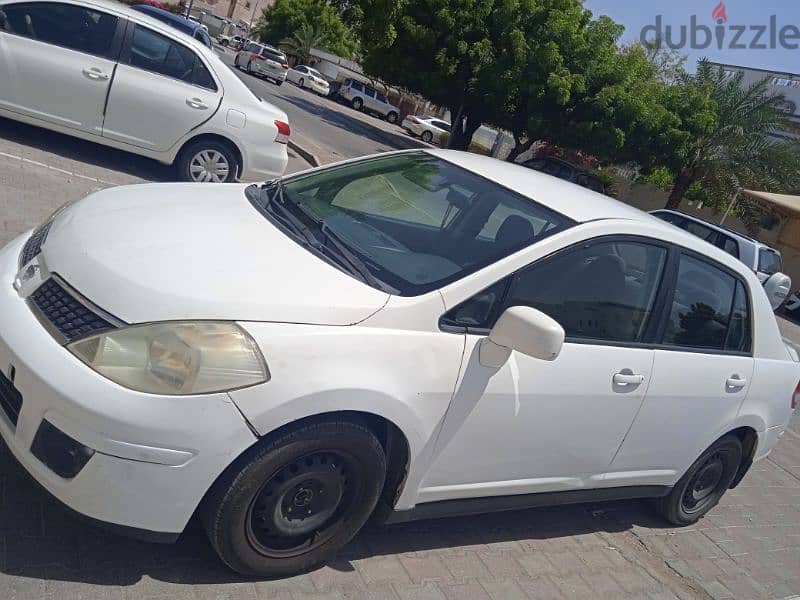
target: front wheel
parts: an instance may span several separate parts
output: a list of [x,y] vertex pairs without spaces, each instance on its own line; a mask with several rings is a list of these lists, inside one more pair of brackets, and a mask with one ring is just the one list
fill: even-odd
[[421,136],[422,140],[427,143],[431,143],[432,142],[433,136],[431,131],[424,131]]
[[240,69],[239,56],[238,54],[235,56],[234,63],[235,68]]
[[730,486],[740,466],[743,452],[741,440],[734,435],[729,434],[719,439],[697,459],[668,495],[658,500],[657,505],[658,511],[671,523],[682,526],[693,524],[715,507]]
[[283,80],[279,79],[278,79],[276,80],[275,81],[275,85],[280,86],[283,84]]
[[304,87],[304,78],[301,77],[298,82],[298,86],[302,88]]
[[351,101],[351,105],[354,110],[360,111],[363,107],[363,102],[360,98],[356,97]]
[[393,124],[397,123],[398,119],[398,114],[395,112],[389,112],[386,118],[388,123]]
[[228,566],[242,574],[274,577],[292,575],[309,570],[329,560],[337,550],[351,540],[369,518],[379,499],[386,475],[386,458],[379,441],[371,431],[359,423],[339,420],[314,422],[290,428],[252,449],[227,469],[212,488],[202,507],[203,524],[213,547]]

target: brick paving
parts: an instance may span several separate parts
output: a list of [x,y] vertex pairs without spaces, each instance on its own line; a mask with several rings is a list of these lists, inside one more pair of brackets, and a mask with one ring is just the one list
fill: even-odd
[[[332,564],[311,573],[283,580],[253,580],[235,575],[220,564],[195,521],[175,545],[159,546],[120,538],[78,522],[41,492],[0,446],[0,600],[155,600],[178,599],[215,600],[343,600],[347,599],[440,600],[571,598],[675,599],[704,598],[788,598],[800,593],[800,423],[795,422],[768,459],[757,464],[737,489],[728,493],[719,506],[696,526],[674,529],[655,516],[646,502],[599,503],[370,528],[359,535]],[[37,223],[61,203],[110,185],[167,179],[169,173],[152,162],[0,119],[0,244]],[[782,332],[800,344],[800,327],[781,321]]]

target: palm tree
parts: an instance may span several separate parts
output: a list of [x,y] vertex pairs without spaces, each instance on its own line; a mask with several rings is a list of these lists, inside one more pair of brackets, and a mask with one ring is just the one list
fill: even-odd
[[768,134],[785,129],[787,122],[785,112],[781,108],[785,98],[769,93],[769,79],[765,78],[748,86],[742,86],[743,72],[729,75],[721,68],[714,68],[706,61],[700,61],[696,75],[686,75],[683,84],[708,90],[717,110],[715,123],[690,143],[683,154],[666,208],[676,208],[689,190],[701,186],[713,194],[729,197],[739,189],[750,187],[765,189],[783,189],[795,183],[800,172],[800,156],[797,152],[797,145],[790,142],[778,142]]
[[280,46],[289,54],[297,58],[301,64],[307,64],[311,58],[311,48],[325,49],[328,43],[328,39],[318,26],[313,26],[307,23],[305,23],[291,36],[280,41]]

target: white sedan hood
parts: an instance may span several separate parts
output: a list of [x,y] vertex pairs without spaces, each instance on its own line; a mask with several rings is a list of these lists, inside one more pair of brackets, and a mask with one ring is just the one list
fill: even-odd
[[95,193],[62,212],[54,221],[41,252],[46,266],[97,306],[128,323],[168,320],[210,319],[340,325],[356,324],[382,308],[389,296],[353,278],[308,251],[270,223],[249,203],[244,193],[244,184],[151,184],[115,188]]

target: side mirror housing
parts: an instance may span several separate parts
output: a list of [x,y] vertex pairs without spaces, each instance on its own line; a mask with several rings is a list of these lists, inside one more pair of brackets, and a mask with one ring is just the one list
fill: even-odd
[[789,295],[791,288],[791,278],[786,274],[778,272],[769,277],[763,284],[764,289],[766,293],[773,311],[778,309],[783,303]]
[[563,346],[565,335],[563,327],[549,316],[534,308],[522,306],[514,306],[505,310],[490,332],[488,338],[483,340],[480,349],[480,361],[483,366],[498,368],[506,362],[513,350],[534,358],[550,361],[557,359]]

